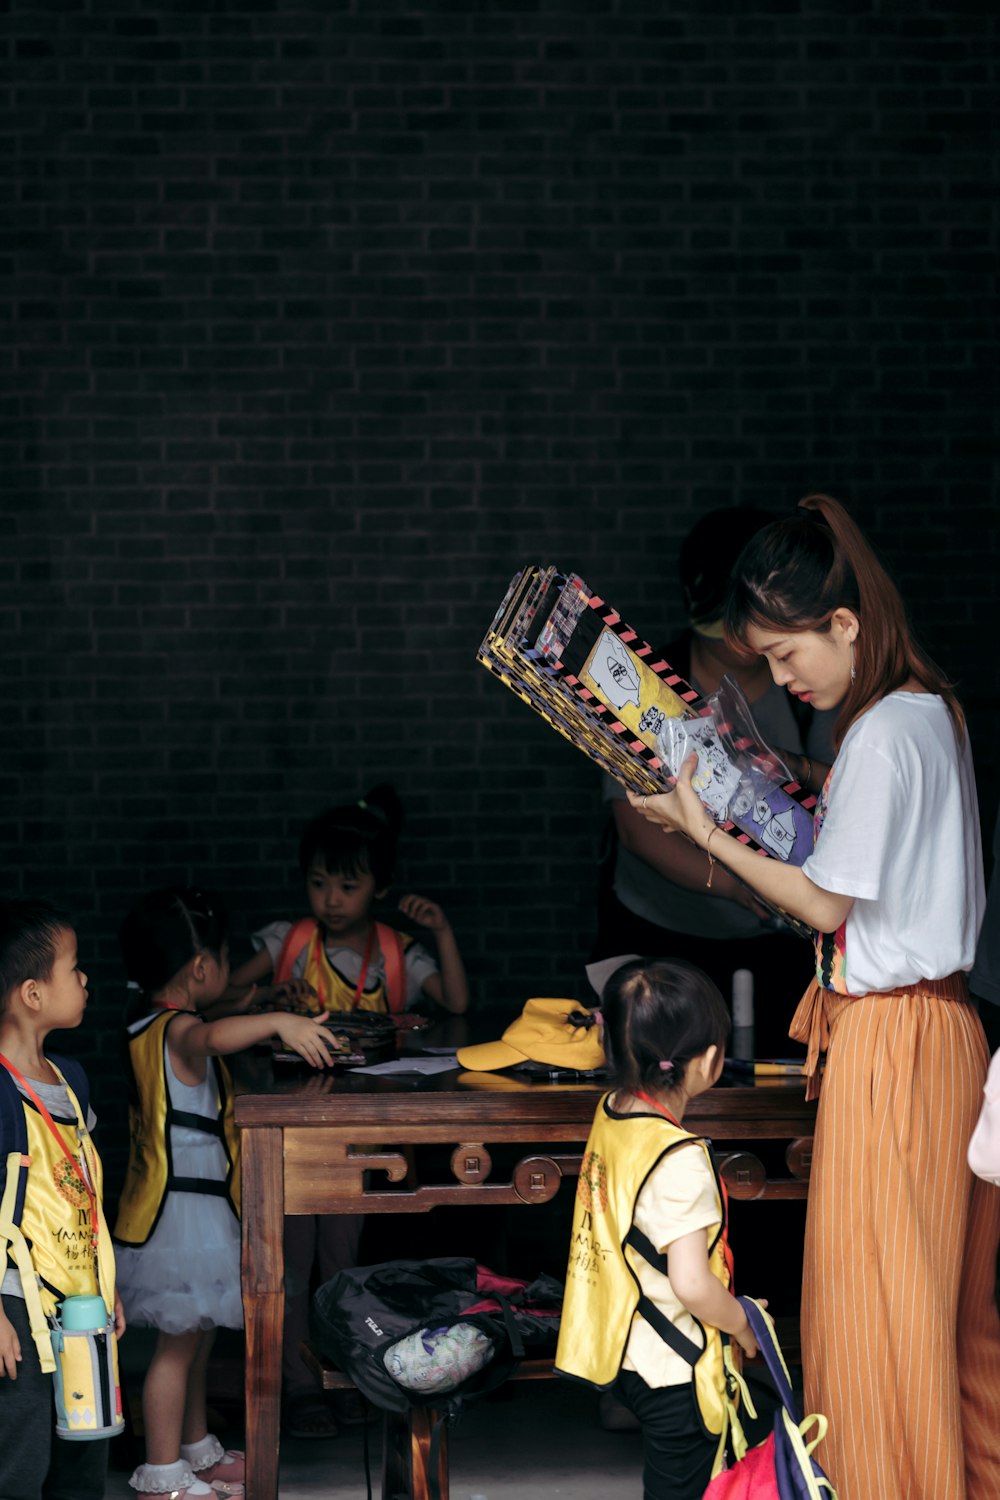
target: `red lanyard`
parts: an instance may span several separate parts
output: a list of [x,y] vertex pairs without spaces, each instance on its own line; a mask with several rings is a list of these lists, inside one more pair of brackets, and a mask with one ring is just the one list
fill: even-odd
[[635,1090],[635,1096],[649,1105],[679,1129],[683,1128],[678,1120],[651,1095],[642,1090]]
[[[364,989],[364,985],[369,969],[373,947],[375,932],[375,927],[373,923],[370,927],[362,960],[361,970],[355,990],[354,999],[354,1009],[359,1008]],[[388,1000],[386,1004],[388,1009]]]
[[[728,1196],[725,1183],[721,1175],[716,1171],[723,1209],[723,1223],[721,1231],[724,1258],[729,1272],[731,1289],[734,1279],[734,1258],[728,1239],[727,1227],[728,1221]],[[635,1096],[650,1106],[678,1128],[683,1128],[670,1112],[663,1107],[654,1097],[643,1090],[635,1090]]]
[[[63,1138],[45,1105],[31,1086],[12,1063],[1,1053],[0,1062],[16,1080],[34,1104],[73,1170],[85,1191],[89,1202],[92,1234],[92,1244],[96,1263],[99,1235],[99,1220],[97,1206],[97,1196],[79,1162],[67,1149]],[[81,1140],[81,1156],[84,1150]]]

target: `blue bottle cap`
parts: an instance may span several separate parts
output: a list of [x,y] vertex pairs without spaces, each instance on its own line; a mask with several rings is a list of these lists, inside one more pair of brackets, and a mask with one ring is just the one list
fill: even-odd
[[83,1331],[102,1330],[107,1326],[108,1316],[103,1297],[96,1295],[78,1295],[66,1298],[60,1306],[59,1315],[60,1322],[64,1331]]

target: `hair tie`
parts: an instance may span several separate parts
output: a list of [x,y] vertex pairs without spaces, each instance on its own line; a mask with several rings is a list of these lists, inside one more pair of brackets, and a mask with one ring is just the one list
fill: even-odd
[[661,1060],[658,1065],[660,1070],[665,1073],[669,1073],[675,1071],[675,1062],[671,1059],[667,1059],[665,1060]]
[[388,814],[383,808],[376,804],[371,804],[366,800],[362,798],[357,800],[356,804],[357,808],[367,812],[379,822],[388,828],[390,820]]

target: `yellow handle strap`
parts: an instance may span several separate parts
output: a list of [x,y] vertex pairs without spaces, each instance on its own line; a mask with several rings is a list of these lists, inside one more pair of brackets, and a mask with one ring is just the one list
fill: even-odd
[[52,1349],[50,1329],[42,1307],[37,1278],[26,1242],[19,1228],[13,1221],[14,1206],[21,1173],[27,1167],[27,1159],[18,1151],[9,1154],[6,1160],[6,1180],[4,1193],[0,1205],[0,1246],[8,1246],[20,1276],[31,1333],[37,1350],[42,1373],[52,1373],[56,1367]]
[[[794,1424],[786,1411],[782,1411],[784,1426],[790,1443],[799,1458],[799,1468],[806,1483],[809,1500],[823,1500],[824,1493],[832,1500],[837,1500],[836,1493],[828,1480],[819,1480],[813,1472],[809,1457],[813,1449],[826,1434],[828,1424],[826,1418],[817,1414],[805,1418],[798,1427]],[[816,1437],[807,1445],[804,1439],[804,1433],[815,1424],[818,1430]]]
[[731,1436],[731,1444],[734,1458],[738,1460],[744,1458],[749,1446],[739,1415],[737,1402],[731,1396],[731,1383],[737,1388],[738,1398],[750,1416],[756,1418],[757,1414],[749,1389],[734,1359],[732,1345],[728,1343],[723,1348],[723,1358],[726,1381],[725,1405],[728,1431]]
[[[811,1455],[816,1446],[826,1437],[828,1430],[828,1420],[824,1415],[817,1413],[804,1418],[798,1427],[803,1440],[806,1453]],[[811,1426],[816,1428],[816,1435],[810,1440],[806,1442],[806,1435]]]

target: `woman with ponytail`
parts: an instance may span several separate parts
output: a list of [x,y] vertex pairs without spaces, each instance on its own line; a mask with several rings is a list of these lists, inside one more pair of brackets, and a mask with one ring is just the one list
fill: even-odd
[[802,1315],[806,1404],[831,1418],[824,1462],[842,1500],[888,1495],[907,1500],[994,1500],[1000,1493],[1000,1320],[993,1294],[1000,1225],[1000,1191],[971,1175],[965,1153],[978,1112],[988,1059],[983,1031],[965,986],[985,905],[978,812],[970,748],[960,704],[942,672],[914,641],[898,591],[853,520],[837,501],[810,495],[791,518],[771,524],[747,545],[734,570],[725,618],[726,638],[767,659],[775,682],[820,710],[839,706],[834,765],[798,767],[817,795],[815,851],[800,869],[763,859],[722,833],[696,797],[688,763],[673,794],[632,801],[668,834],[678,830],[763,896],[815,930],[816,975],[796,1011],[791,1034],[808,1045],[809,1094],[819,1093],[819,1054],[827,1055],[816,1130],[806,1231]]

